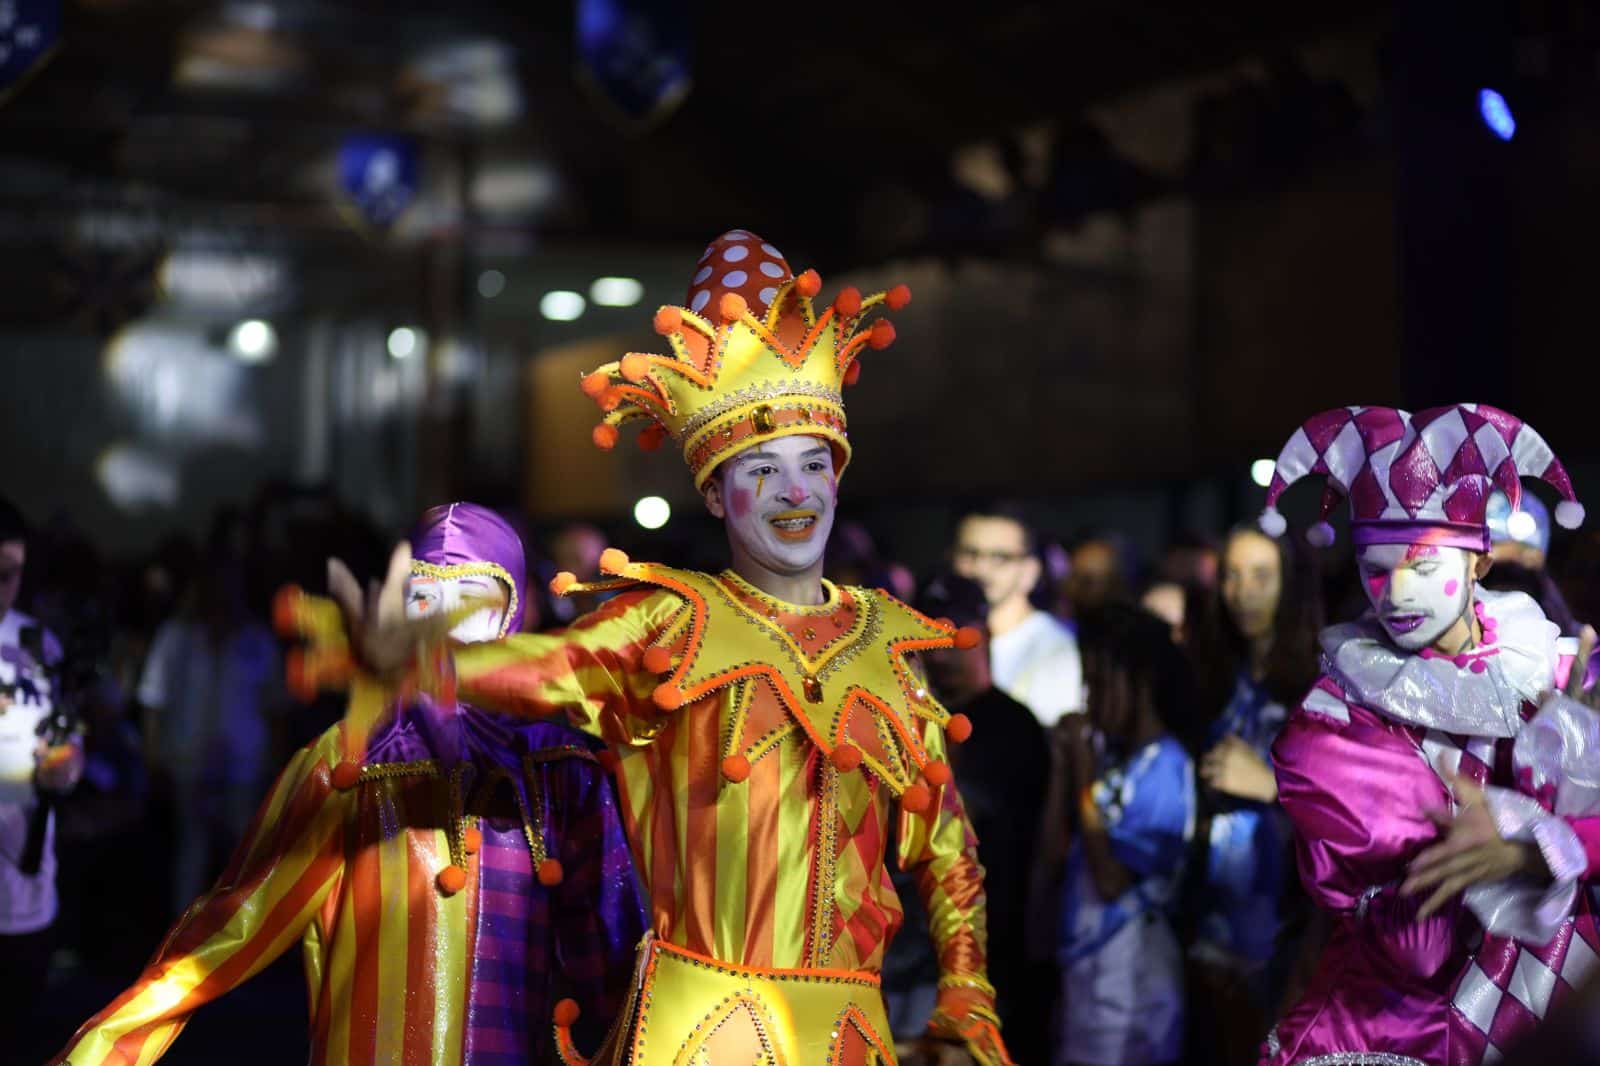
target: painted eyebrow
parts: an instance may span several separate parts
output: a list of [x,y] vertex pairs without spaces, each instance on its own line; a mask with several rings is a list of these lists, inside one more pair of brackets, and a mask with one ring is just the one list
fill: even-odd
[[[753,451],[741,454],[738,458],[743,463],[759,460],[773,462],[778,461],[778,455],[765,451]],[[800,459],[804,460],[829,454],[829,450],[826,446],[818,445],[801,454]]]

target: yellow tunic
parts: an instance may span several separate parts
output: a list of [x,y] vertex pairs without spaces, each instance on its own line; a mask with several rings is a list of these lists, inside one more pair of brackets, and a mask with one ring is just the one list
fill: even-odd
[[[777,1042],[769,1061],[815,1062],[892,1060],[875,981],[887,946],[903,916],[885,864],[892,816],[898,817],[898,860],[915,874],[943,971],[936,1029],[967,1040],[983,1062],[1004,1062],[984,962],[984,896],[973,834],[943,760],[948,713],[925,691],[909,657],[921,649],[951,646],[953,629],[914,612],[883,592],[826,585],[825,603],[807,608],[773,600],[729,573],[711,575],[629,562],[611,600],[561,634],[513,636],[502,642],[455,648],[453,665],[463,700],[527,716],[565,713],[573,724],[608,741],[616,751],[625,825],[650,908],[658,959],[674,970],[674,1024],[690,1033],[729,1005],[712,987],[731,974],[749,990],[763,973],[780,982],[809,971],[842,990],[825,1004],[806,1004],[771,987],[754,996],[767,1010],[763,1042]],[[695,1062],[683,1047],[635,1035],[632,1063]],[[850,1028],[866,1031],[857,1054],[835,1055],[841,1018],[852,1011]],[[687,959],[704,961],[705,995],[683,992]]]

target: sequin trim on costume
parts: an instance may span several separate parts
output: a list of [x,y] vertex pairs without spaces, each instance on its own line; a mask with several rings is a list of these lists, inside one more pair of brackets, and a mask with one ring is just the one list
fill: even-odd
[[517,584],[503,567],[496,563],[487,561],[476,561],[458,564],[440,565],[414,559],[411,565],[411,574],[429,576],[442,580],[452,579],[467,575],[484,575],[494,577],[506,586],[509,593],[508,606],[502,617],[497,636],[502,638],[506,636],[512,621],[517,615],[519,604]]
[[[1335,1052],[1306,1058],[1295,1059],[1289,1066],[1429,1066],[1424,1061],[1410,1057],[1386,1052]],[[1281,1045],[1275,1027],[1268,1032],[1265,1042],[1266,1057],[1273,1058],[1281,1053]]]

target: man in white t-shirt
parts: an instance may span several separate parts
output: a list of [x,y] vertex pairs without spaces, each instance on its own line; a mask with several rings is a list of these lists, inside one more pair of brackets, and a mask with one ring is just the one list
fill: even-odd
[[1018,508],[1000,505],[972,510],[959,521],[951,561],[957,573],[980,584],[988,600],[991,661],[994,685],[1028,707],[1047,729],[1064,715],[1083,711],[1082,669],[1075,637],[1062,623],[1034,606],[1029,598],[1043,574],[1032,530]]
[[53,688],[49,672],[62,655],[54,636],[39,629],[34,619],[14,608],[26,560],[26,529],[19,511],[0,497],[0,990],[0,1034],[16,1035],[32,1023],[51,955],[53,927],[57,916],[56,868],[53,812],[44,815],[42,846],[34,869],[23,869],[30,833],[40,808],[41,789],[57,794],[70,790],[82,774],[82,747],[75,742],[51,749],[40,739],[39,726],[53,711]]

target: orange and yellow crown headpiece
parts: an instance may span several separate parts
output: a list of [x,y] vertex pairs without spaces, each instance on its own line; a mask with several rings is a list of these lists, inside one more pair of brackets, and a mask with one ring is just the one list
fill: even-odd
[[606,414],[592,435],[597,447],[613,448],[623,423],[642,419],[651,423],[638,435],[641,447],[654,450],[669,437],[680,446],[699,490],[722,461],[764,440],[793,435],[812,435],[830,442],[837,472],[841,474],[851,455],[841,391],[860,374],[857,359],[863,347],[884,348],[894,341],[895,329],[886,319],[866,324],[867,313],[881,304],[897,311],[911,299],[905,285],[865,297],[848,286],[818,316],[812,302],[822,287],[815,270],[794,276],[780,251],[748,231],[737,228],[722,235],[702,254],[684,306],[663,306],[655,315],[654,328],[672,344],[672,356],[631,353],[584,376],[581,387]]

